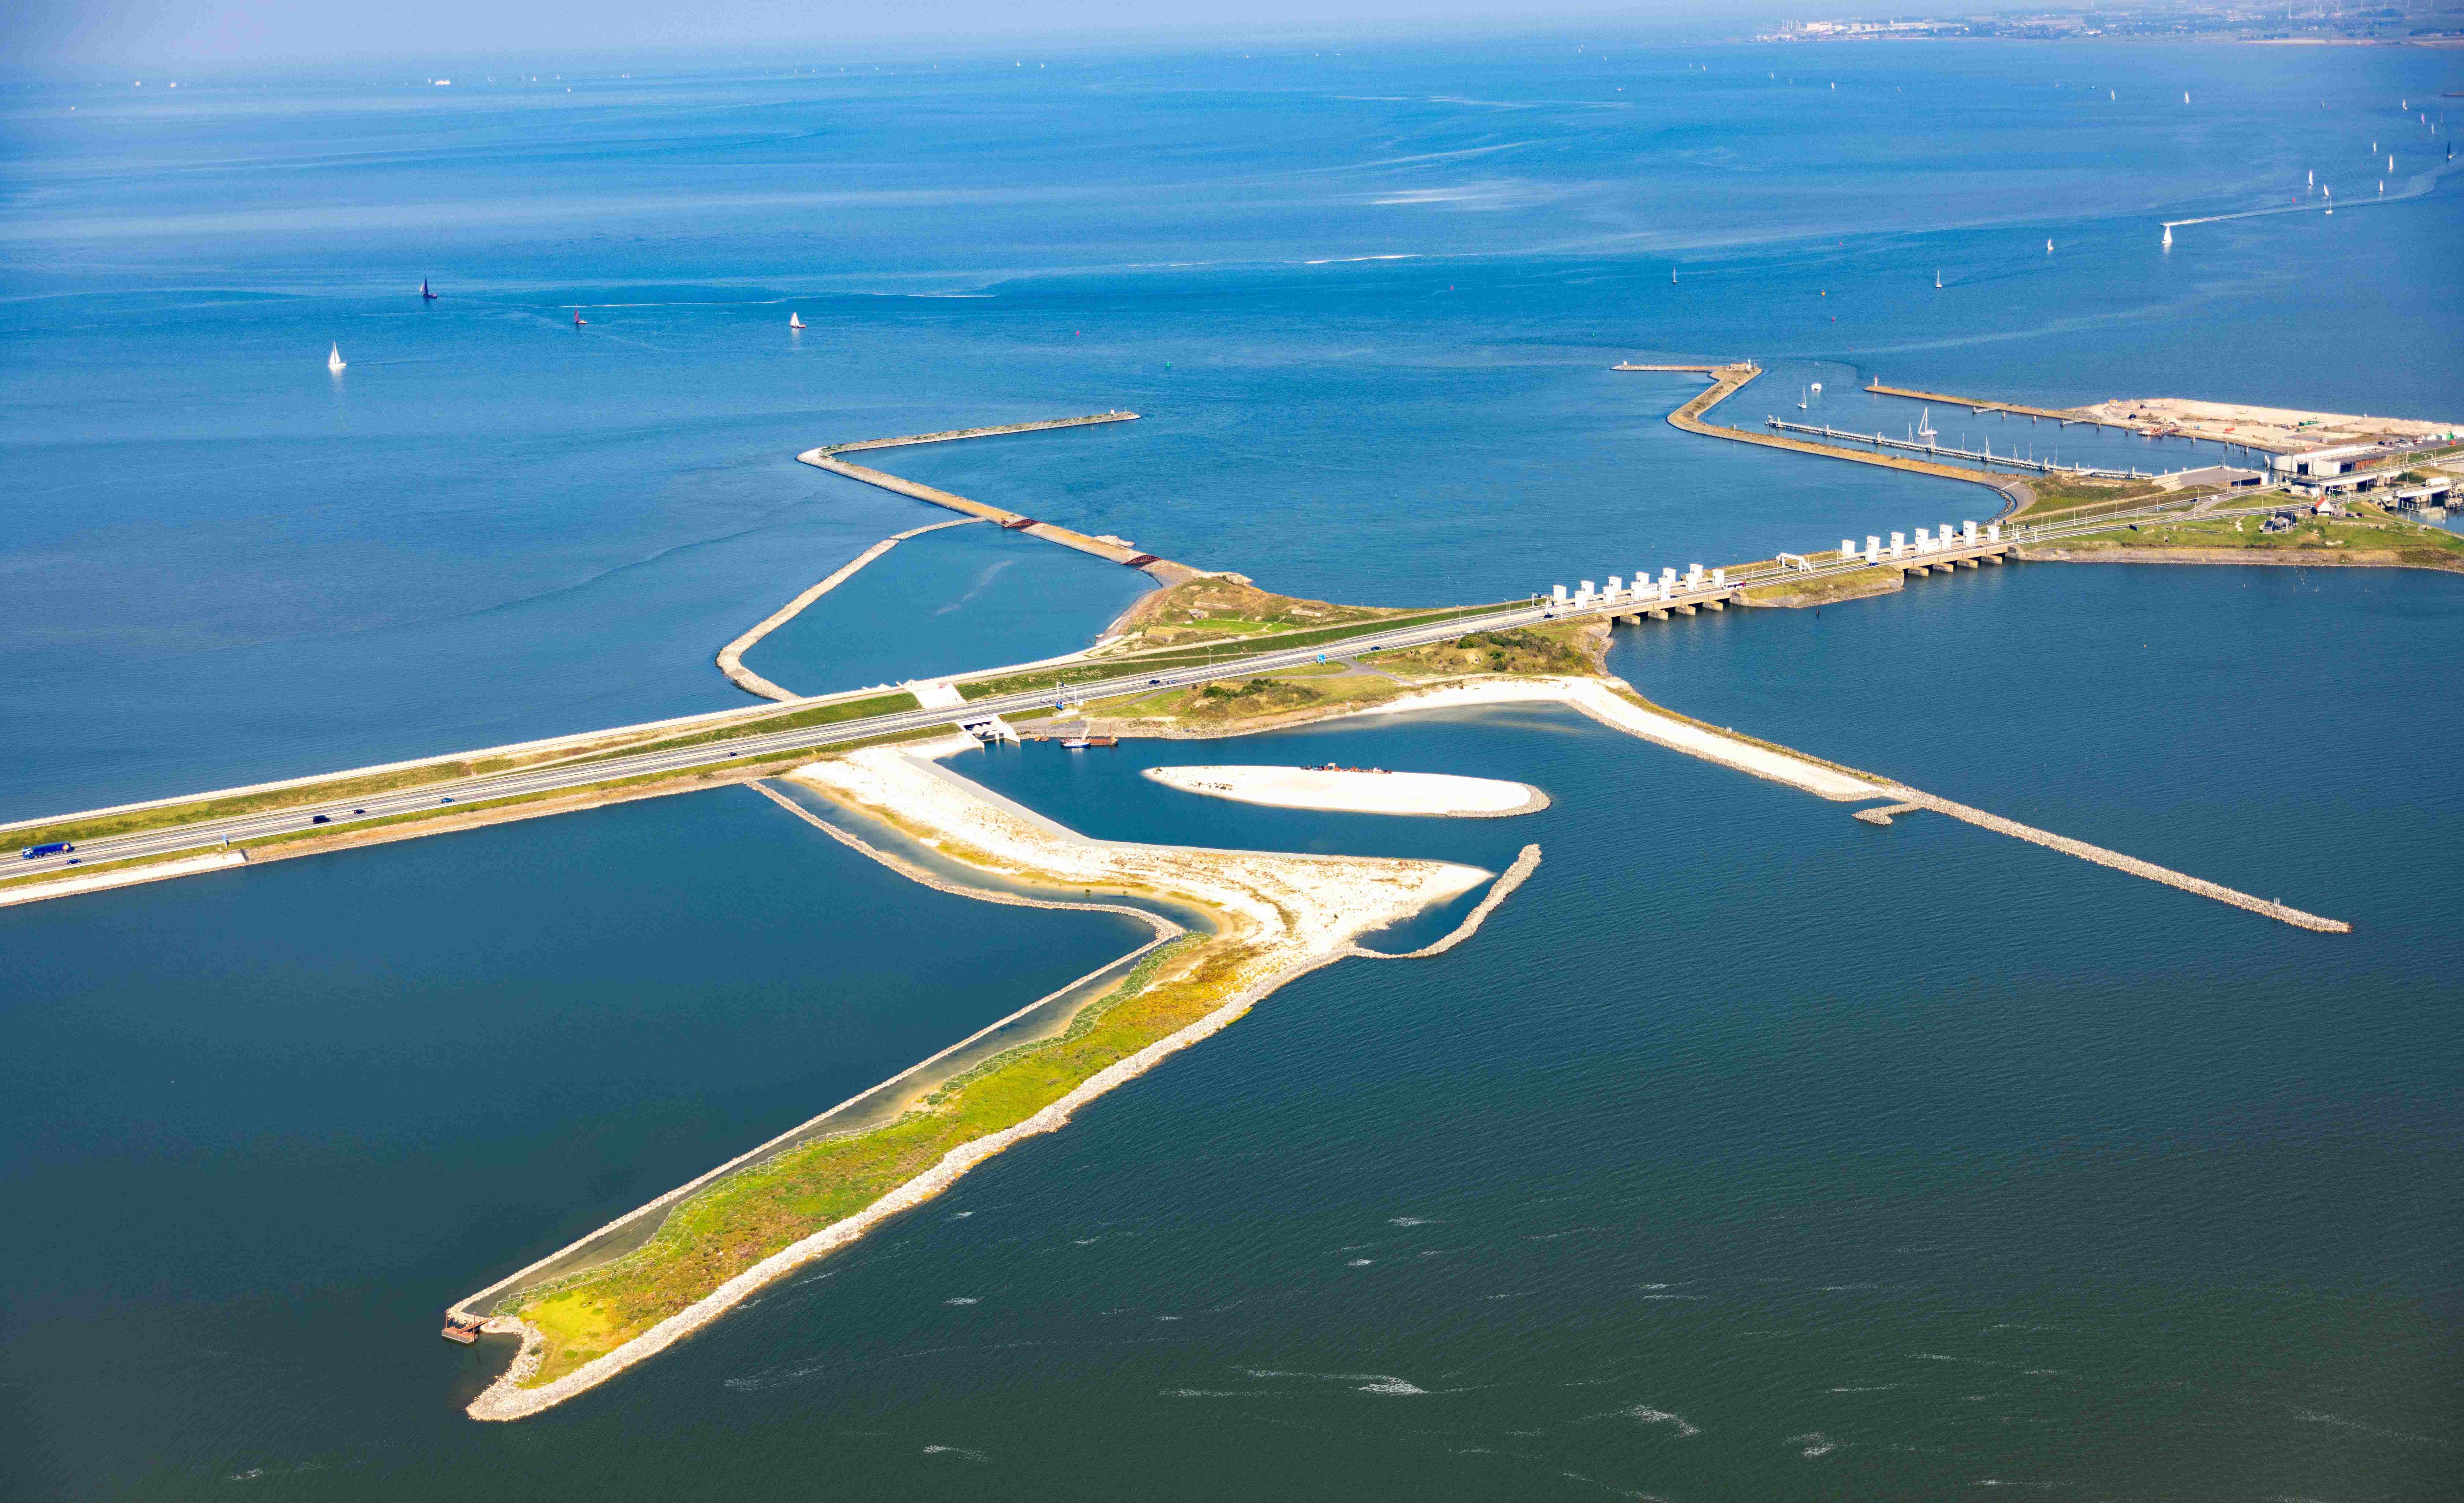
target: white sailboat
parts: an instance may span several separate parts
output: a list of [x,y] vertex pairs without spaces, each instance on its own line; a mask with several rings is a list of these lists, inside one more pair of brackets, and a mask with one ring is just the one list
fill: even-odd
[[2165,248],[2170,248],[2173,243],[2172,227],[2168,222],[2164,229],[2162,244]]
[[1938,431],[1929,424],[1929,408],[1922,409],[1920,419],[1914,431],[1916,436],[1929,440],[1937,436]]
[[1806,396],[1800,400],[1799,406],[1800,409],[1805,409],[1809,407],[1811,391],[1810,386],[1806,392]]
[[792,330],[802,330],[806,327],[802,321],[799,314],[792,312],[788,327]]
[[2049,255],[2054,253],[2055,247],[2054,241],[2049,237],[2046,243],[2046,252]]
[[1943,283],[1940,272],[1937,270],[1934,276],[1934,287],[1938,290],[1943,289]]
[[331,346],[327,365],[330,372],[340,373],[346,368],[346,364],[340,355],[338,342]]

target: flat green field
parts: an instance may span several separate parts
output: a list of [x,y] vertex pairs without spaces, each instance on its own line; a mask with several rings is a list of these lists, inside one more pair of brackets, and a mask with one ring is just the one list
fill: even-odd
[[2128,549],[2199,548],[2256,553],[2345,550],[2358,554],[2390,555],[2382,561],[2431,567],[2464,568],[2464,535],[2393,517],[2365,504],[2345,519],[2304,516],[2288,531],[2262,533],[2260,517],[2208,517],[2118,528],[2061,542],[2060,546],[2076,549],[2114,548]]
[[1023,1120],[1105,1068],[1205,1016],[1231,997],[1246,949],[1238,942],[1191,935],[1150,955],[1104,999],[1085,1007],[1062,1034],[1002,1053],[945,1086],[914,1109],[877,1129],[803,1145],[722,1181],[678,1206],[649,1244],[617,1262],[527,1296],[514,1308],[545,1334],[547,1347],[532,1385],[553,1381],[688,1306],[753,1264],[857,1211],[930,1168],[953,1148]]

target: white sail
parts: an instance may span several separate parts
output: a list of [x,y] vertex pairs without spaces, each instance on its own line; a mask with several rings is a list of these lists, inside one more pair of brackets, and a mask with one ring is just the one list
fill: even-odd
[[792,330],[800,330],[805,328],[798,313],[791,312],[789,326]]
[[339,372],[346,368],[346,364],[340,355],[338,342],[332,345],[329,355],[328,367],[330,371]]

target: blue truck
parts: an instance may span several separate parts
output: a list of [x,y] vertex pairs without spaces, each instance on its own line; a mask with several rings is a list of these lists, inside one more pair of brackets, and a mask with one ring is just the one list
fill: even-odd
[[62,841],[35,845],[26,848],[21,851],[21,858],[30,860],[69,851],[75,849],[73,843]]

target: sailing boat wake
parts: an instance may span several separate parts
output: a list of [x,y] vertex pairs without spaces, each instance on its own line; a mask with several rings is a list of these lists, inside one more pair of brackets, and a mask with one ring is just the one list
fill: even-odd
[[[2464,163],[2447,160],[2426,171],[2412,175],[2400,190],[2378,197],[2346,204],[2346,208],[2393,203],[2423,196],[2433,190],[2438,181],[2464,166]],[[2165,243],[2169,244],[2172,230],[2178,227],[2293,213],[2321,212],[2321,205],[2305,203],[2273,207],[2214,215],[2162,222],[2165,230]],[[2329,199],[2323,211],[2332,212],[2333,204]]]

